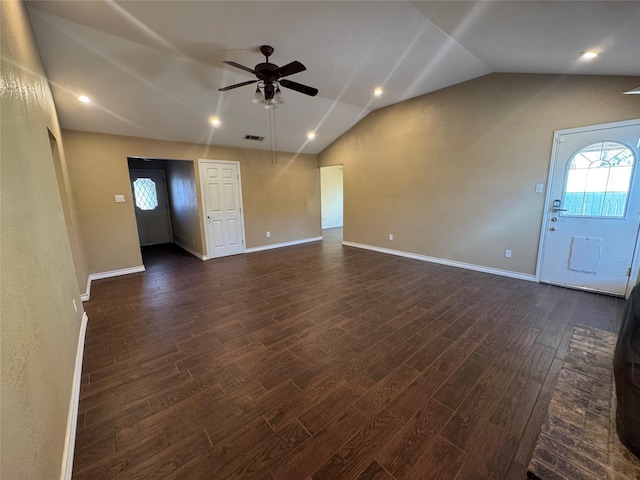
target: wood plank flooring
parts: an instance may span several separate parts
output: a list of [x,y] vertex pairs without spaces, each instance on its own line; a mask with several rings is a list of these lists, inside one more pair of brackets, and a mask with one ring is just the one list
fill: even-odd
[[617,332],[625,300],[433,264],[342,246],[340,229],[325,231],[325,241],[203,262],[175,247],[155,247],[143,251],[147,272],[94,282],[86,308],[89,318],[85,349],[73,479],[356,479],[403,480],[524,479],[526,471],[575,323]]

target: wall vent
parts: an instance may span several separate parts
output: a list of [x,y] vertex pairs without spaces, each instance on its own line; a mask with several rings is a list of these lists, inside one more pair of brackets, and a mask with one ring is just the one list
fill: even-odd
[[244,139],[248,140],[257,141],[263,141],[265,137],[253,135],[246,134],[248,135],[245,135]]

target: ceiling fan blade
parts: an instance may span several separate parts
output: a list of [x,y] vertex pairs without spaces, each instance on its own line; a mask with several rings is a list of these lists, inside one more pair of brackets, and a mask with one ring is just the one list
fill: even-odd
[[298,61],[294,61],[277,69],[274,73],[278,73],[282,77],[288,76],[297,73],[301,72],[306,70],[306,68],[303,64]]
[[225,87],[219,88],[218,91],[226,91],[250,84],[256,83],[259,81],[257,80],[249,80],[251,81],[247,81],[240,83],[236,84]]
[[286,79],[281,79],[283,80],[279,80],[280,85],[282,86],[299,92],[310,96],[314,96],[318,94],[318,89],[294,82]]
[[255,74],[256,72],[252,69],[244,66],[235,62],[231,61],[223,61],[223,63],[227,64],[246,71],[250,73]]

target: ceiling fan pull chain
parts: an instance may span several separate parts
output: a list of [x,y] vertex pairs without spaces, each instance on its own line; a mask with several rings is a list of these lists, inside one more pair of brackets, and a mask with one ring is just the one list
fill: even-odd
[[274,155],[273,136],[273,132],[271,119],[271,115],[272,111],[271,110],[267,110],[270,133],[270,154],[271,164],[275,163],[274,162]]
[[275,162],[277,165],[278,161],[278,155],[277,138],[277,134],[276,119],[275,110],[276,109],[272,110],[273,118],[273,125],[274,137],[275,157]]

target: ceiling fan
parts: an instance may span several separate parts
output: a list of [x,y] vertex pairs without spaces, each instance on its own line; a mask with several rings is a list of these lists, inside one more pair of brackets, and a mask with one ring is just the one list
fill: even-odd
[[[252,69],[232,61],[223,61],[227,64],[253,74],[257,77],[257,79],[244,82],[217,89],[220,91],[226,91],[250,84],[258,83],[254,100],[255,103],[266,103],[268,107],[272,103],[281,103],[279,86],[284,87],[311,96],[317,95],[318,89],[283,78],[306,70],[306,67],[298,61],[294,61],[281,67],[269,62],[269,58],[273,53],[273,47],[266,45],[260,46],[260,51],[265,57],[265,62],[259,63]],[[261,86],[264,91],[264,98],[260,90]]]

